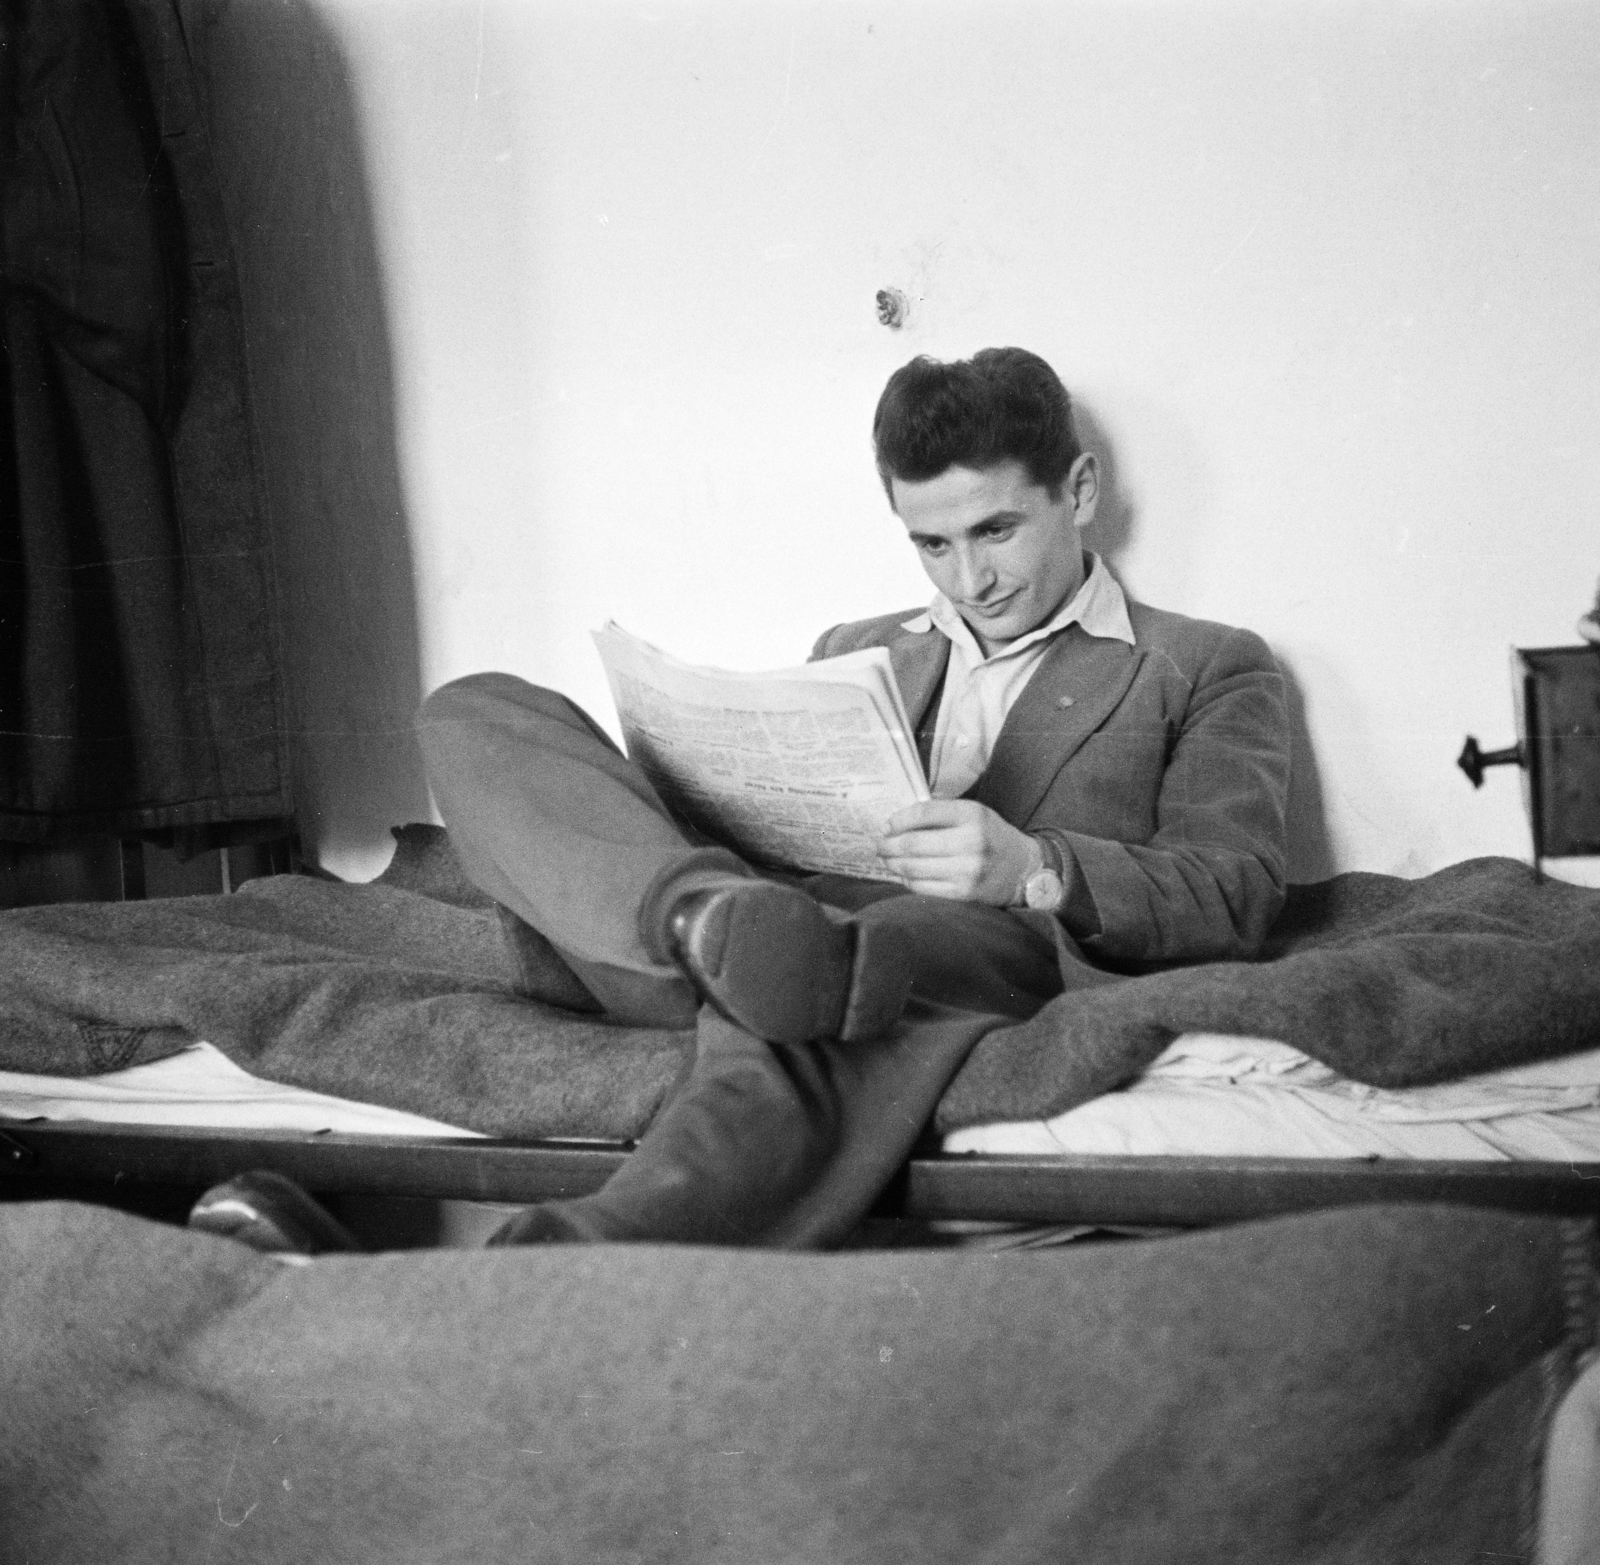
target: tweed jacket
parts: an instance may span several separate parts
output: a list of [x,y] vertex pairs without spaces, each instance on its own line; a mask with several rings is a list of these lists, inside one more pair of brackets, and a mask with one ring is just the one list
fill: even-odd
[[[1055,641],[1004,721],[987,768],[967,794],[1022,830],[1052,838],[1078,876],[1079,890],[1061,916],[1067,932],[1091,955],[1131,963],[1240,958],[1255,954],[1284,901],[1289,732],[1282,677],[1265,642],[1254,633],[1129,602],[1136,645],[1092,636],[1074,624]],[[880,645],[886,648],[926,765],[950,644],[937,629],[907,630],[923,609],[833,627],[816,641],[813,659]]]

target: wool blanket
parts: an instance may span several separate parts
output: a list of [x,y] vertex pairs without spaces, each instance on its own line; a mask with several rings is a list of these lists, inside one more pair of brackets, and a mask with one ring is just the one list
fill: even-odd
[[1434,1207],[1333,1211],[1164,1241],[994,1255],[897,1251],[820,1255],[637,1245],[327,1257],[294,1269],[226,1240],[80,1206],[43,1203],[0,1210],[0,1561],[206,1562],[210,1565],[658,1562],[662,1565],[862,1565],[886,1559],[989,1565],[1060,1561],[1305,1565],[1534,1560],[1543,1452],[1553,1409],[1594,1340],[1596,1277],[1590,1224]]
[[373,884],[351,885],[303,874],[249,881],[235,894],[122,903],[49,905],[0,913],[0,1069],[69,1076],[93,1074],[154,1060],[205,1039],[255,1076],[338,1096],[403,1109],[492,1135],[520,1138],[583,1136],[628,1140],[641,1135],[690,1063],[694,1033],[617,1026],[573,1008],[585,998],[552,950],[464,879],[438,828],[403,828],[390,871]]
[[1273,1039],[1298,1049],[1354,1080],[1385,1088],[1425,1085],[1600,1047],[1600,891],[1546,879],[1514,859],[1479,857],[1415,880],[1358,872],[1293,887],[1259,961],[1203,964],[1119,979],[1065,956],[1067,990],[1026,1022],[991,1032],[977,1044],[940,1104],[939,1128],[1054,1115],[1118,1086],[1146,1067],[1182,1032],[1214,1032]]
[[[392,866],[375,884],[355,886],[300,875],[251,882],[233,896],[36,907],[0,915],[0,1068],[71,1076],[157,1059],[203,1037],[254,1075],[409,1110],[496,1135],[638,1138],[683,1077],[694,1054],[694,1033],[615,1026],[577,1009],[585,999],[556,953],[464,880],[439,828],[405,827]],[[1133,1078],[1181,1031],[1213,1031],[1278,1039],[1360,1081],[1386,1087],[1423,1084],[1600,1047],[1600,892],[1544,879],[1512,859],[1477,858],[1416,880],[1356,872],[1294,888],[1260,961],[1203,964],[1138,974],[1105,970],[1062,941],[1063,993],[1024,1023],[996,1017],[954,1073],[936,1111],[937,1128],[1054,1115]],[[915,1050],[915,1017],[890,1042]]]

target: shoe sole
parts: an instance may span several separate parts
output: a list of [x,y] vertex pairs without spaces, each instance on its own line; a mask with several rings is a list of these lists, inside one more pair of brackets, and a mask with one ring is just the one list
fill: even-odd
[[882,1034],[899,1015],[910,983],[895,943],[830,919],[820,904],[800,890],[770,882],[752,881],[711,894],[679,936],[680,956],[703,997],[729,1019],[765,1041],[792,1044],[824,1038],[857,1041]]
[[264,1253],[289,1253],[306,1255],[359,1250],[361,1246],[336,1218],[290,1180],[270,1171],[255,1169],[209,1189],[193,1206],[186,1224],[191,1229],[234,1239]]

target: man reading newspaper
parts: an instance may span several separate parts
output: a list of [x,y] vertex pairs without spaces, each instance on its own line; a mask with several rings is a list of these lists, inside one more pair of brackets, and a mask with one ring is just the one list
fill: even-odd
[[696,1063],[623,1171],[598,1195],[531,1208],[502,1231],[504,1241],[622,1238],[810,1244],[836,1238],[839,1216],[902,1158],[949,1076],[983,1031],[1030,1014],[1061,990],[1062,949],[1114,966],[1251,956],[1283,902],[1288,735],[1281,676],[1256,635],[1129,602],[1102,562],[1080,544],[1100,494],[1096,460],[1077,443],[1067,391],[1043,359],[1006,347],[947,364],[919,357],[890,377],[873,422],[876,461],[888,499],[936,590],[931,606],[831,628],[816,642],[813,658],[886,648],[932,795],[885,820],[871,877],[758,870],[672,813],[646,775],[570,700],[502,673],[465,677],[431,695],[418,722],[430,780],[457,855],[474,881],[554,949],[595,1007],[620,1023],[700,1027]]

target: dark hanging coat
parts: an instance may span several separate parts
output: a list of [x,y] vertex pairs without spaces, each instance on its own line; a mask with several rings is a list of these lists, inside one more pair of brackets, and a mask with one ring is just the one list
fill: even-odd
[[286,816],[291,810],[272,556],[249,413],[237,282],[181,24],[172,0],[0,0],[0,641],[0,841],[53,842],[92,831],[144,832]]

